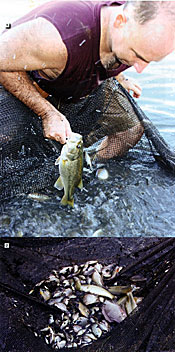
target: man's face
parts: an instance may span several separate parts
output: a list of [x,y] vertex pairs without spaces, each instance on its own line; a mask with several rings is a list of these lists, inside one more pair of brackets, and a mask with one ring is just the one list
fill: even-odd
[[174,31],[170,23],[165,16],[165,14],[159,14],[155,19],[144,24],[140,25],[137,23],[130,16],[128,21],[125,16],[125,21],[121,23],[116,23],[113,27],[111,46],[111,50],[114,52],[117,57],[121,62],[130,66],[134,66],[137,72],[141,73],[151,61],[159,61],[169,54],[175,49],[174,44]]

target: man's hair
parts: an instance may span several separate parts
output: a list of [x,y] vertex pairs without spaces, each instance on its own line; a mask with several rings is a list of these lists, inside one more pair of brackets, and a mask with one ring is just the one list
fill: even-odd
[[124,9],[131,5],[133,7],[134,13],[134,20],[139,24],[144,24],[149,21],[155,19],[158,14],[163,11],[172,22],[173,23],[175,23],[175,2],[173,1],[151,1],[129,0],[124,4]]

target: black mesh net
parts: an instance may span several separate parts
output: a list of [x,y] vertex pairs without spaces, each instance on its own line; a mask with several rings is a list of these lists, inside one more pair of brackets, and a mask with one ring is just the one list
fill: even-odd
[[173,352],[175,344],[174,322],[175,318],[175,247],[175,240],[171,238],[133,238],[109,238],[49,239],[10,239],[10,249],[4,248],[5,239],[1,239],[1,274],[0,285],[2,290],[0,296],[2,305],[1,320],[1,335],[0,342],[1,350],[5,352],[21,352],[25,351],[34,352],[41,350],[45,352],[54,350],[39,335],[42,328],[48,324],[48,317],[51,312],[47,304],[41,304],[36,300],[32,300],[28,293],[36,283],[46,278],[53,269],[58,270],[63,266],[84,263],[88,260],[96,260],[101,263],[109,264],[114,262],[124,267],[118,275],[117,280],[123,282],[129,281],[135,275],[139,275],[147,279],[136,286],[140,286],[139,294],[144,298],[137,308],[125,320],[113,327],[110,333],[100,338],[90,345],[77,349],[73,348],[61,349],[61,351],[103,352],[109,351],[122,352]]
[[[70,122],[72,130],[83,135],[84,139],[84,146],[89,147],[98,144],[94,149],[97,157],[104,160],[117,156],[122,156],[140,140],[144,131],[146,136],[151,144],[153,153],[157,158],[160,157],[164,164],[174,171],[175,167],[175,153],[172,151],[159,134],[156,128],[144,114],[132,97],[119,85],[115,79],[109,79],[99,87],[90,95],[75,104],[66,104],[56,100],[52,97],[48,98],[52,104],[56,106],[67,118]],[[58,169],[55,165],[55,160],[58,156],[61,149],[61,145],[54,141],[48,140],[43,137],[41,120],[29,109],[17,99],[1,87],[0,90],[0,118],[1,122],[0,137],[0,201],[7,199],[21,193],[33,192],[53,185],[58,176]]]

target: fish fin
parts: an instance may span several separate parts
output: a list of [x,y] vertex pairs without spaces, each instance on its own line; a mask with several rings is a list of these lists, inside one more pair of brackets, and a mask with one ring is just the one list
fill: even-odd
[[65,195],[64,195],[61,201],[61,204],[65,206],[67,205],[71,205],[69,206],[74,207],[74,199],[73,198],[70,200],[69,201]]
[[61,178],[61,176],[60,176],[55,183],[54,186],[56,188],[59,190],[62,190],[64,188]]
[[82,179],[81,179],[77,187],[80,189],[83,189],[83,183]]
[[68,159],[63,159],[62,162],[63,165],[65,166],[65,165],[68,161]]
[[85,151],[85,160],[87,164],[90,168],[92,170],[93,170],[91,158],[88,152]]
[[55,165],[59,165],[60,160],[60,156],[56,159],[55,164]]

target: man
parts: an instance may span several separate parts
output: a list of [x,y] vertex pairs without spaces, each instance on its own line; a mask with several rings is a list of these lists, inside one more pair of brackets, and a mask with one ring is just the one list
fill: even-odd
[[[121,72],[132,66],[140,73],[144,70],[151,61],[159,61],[172,52],[175,47],[175,3],[171,1],[133,1],[125,3],[124,1],[110,2],[68,2],[52,1],[35,9],[25,16],[14,23],[11,28],[1,35],[0,42],[0,82],[3,87],[28,107],[37,115],[41,117],[42,121],[44,136],[64,144],[71,133],[72,122],[68,121],[67,117],[56,108],[67,103],[71,106],[84,99],[98,92],[98,86],[103,87],[103,81],[111,77],[117,76],[118,80],[128,90],[133,90],[135,97],[139,97],[141,93],[140,87],[134,83],[125,79]],[[108,157],[115,155],[121,155],[139,140],[144,130],[138,121],[127,125],[127,120],[124,130],[110,128],[112,132],[108,133],[109,137],[104,142],[108,150]],[[48,94],[55,98],[56,102],[55,107],[51,98],[45,99]],[[116,144],[116,148],[110,153],[110,143]],[[132,137],[128,132],[131,128],[133,132]],[[89,130],[93,130],[93,121]],[[74,132],[82,132],[81,129]],[[116,108],[116,117],[118,112]]]

